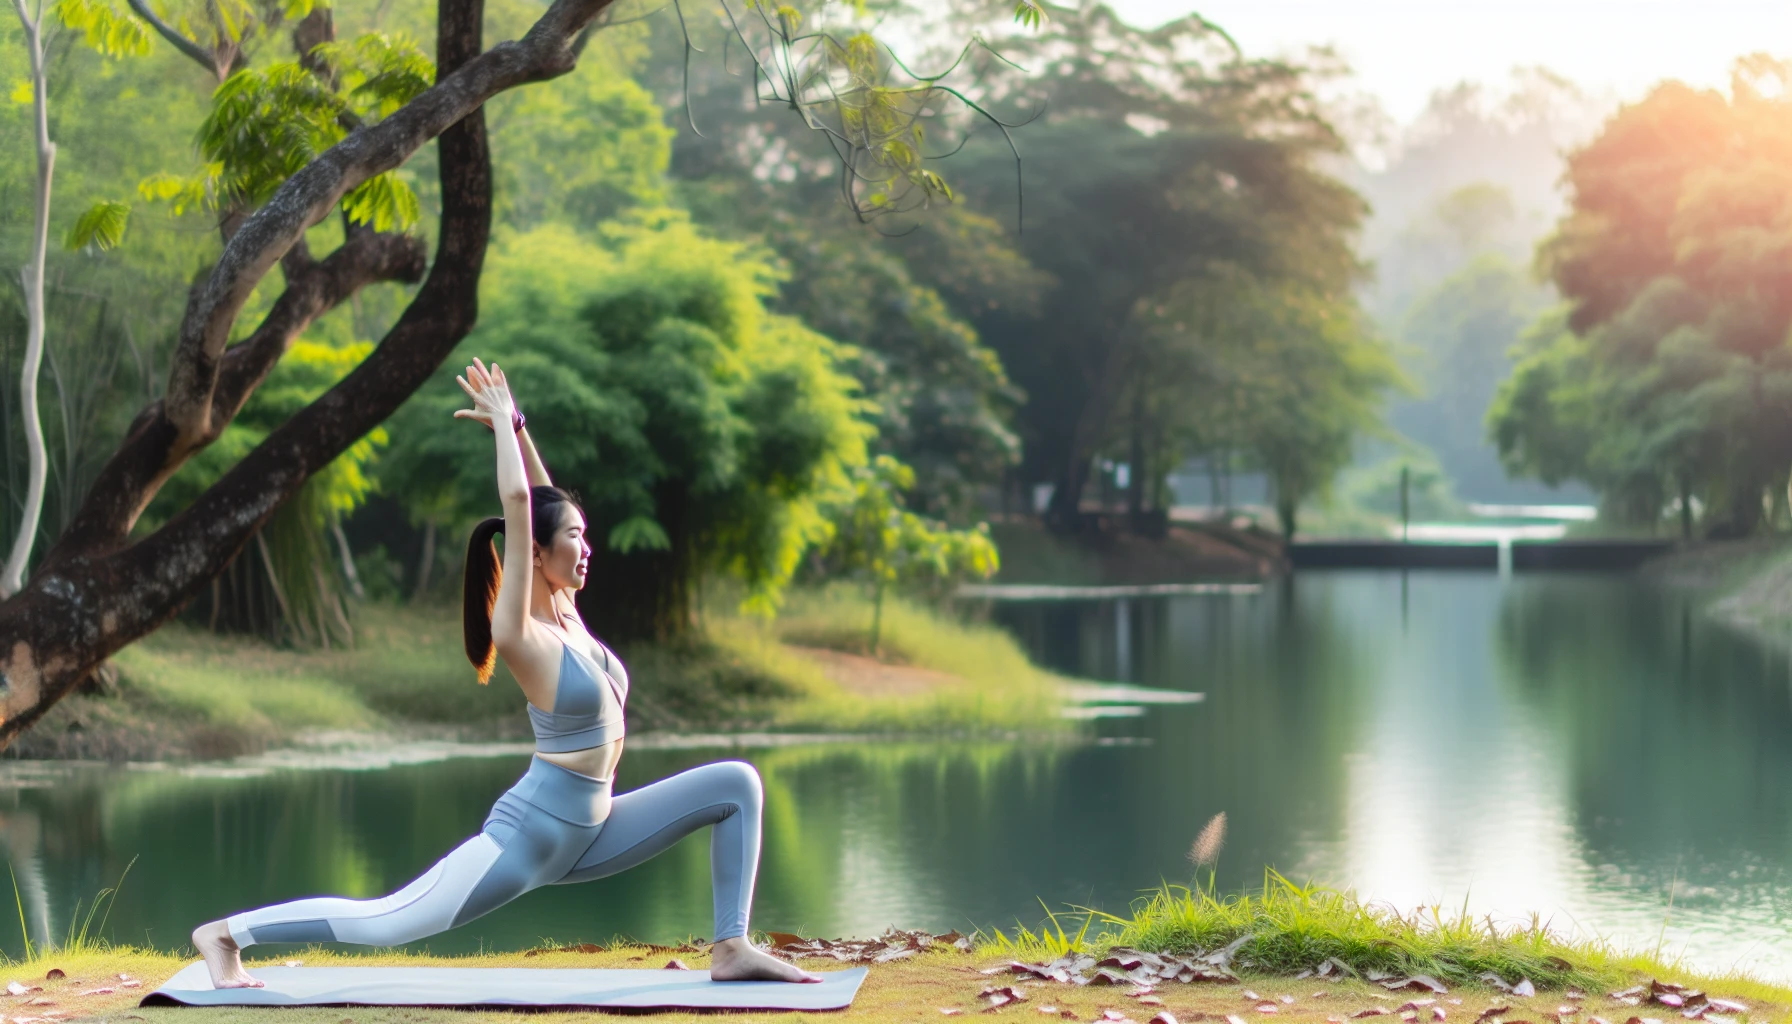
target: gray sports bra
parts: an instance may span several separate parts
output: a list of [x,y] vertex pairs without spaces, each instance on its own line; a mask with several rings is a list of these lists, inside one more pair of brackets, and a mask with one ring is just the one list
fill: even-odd
[[628,676],[621,662],[600,642],[605,664],[599,666],[587,656],[576,652],[562,640],[563,655],[553,712],[544,712],[532,704],[526,704],[539,752],[565,753],[601,746],[624,736],[625,730],[623,711],[628,692]]

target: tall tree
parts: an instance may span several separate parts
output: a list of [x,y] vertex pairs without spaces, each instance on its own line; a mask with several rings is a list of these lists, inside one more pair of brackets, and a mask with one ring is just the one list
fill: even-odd
[[[1029,396],[1020,418],[1025,449],[1022,473],[1029,481],[1054,485],[1050,518],[1066,529],[1082,523],[1079,507],[1098,456],[1118,437],[1126,438],[1116,458],[1131,458],[1131,436],[1156,377],[1147,351],[1159,308],[1179,287],[1239,271],[1252,280],[1276,281],[1345,303],[1363,273],[1352,240],[1366,208],[1359,196],[1323,170],[1323,160],[1340,151],[1342,142],[1311,96],[1314,69],[1241,57],[1222,33],[1193,15],[1151,31],[1128,26],[1107,7],[1093,4],[1074,10],[1054,10],[1049,30],[1015,49],[1016,60],[1033,70],[1025,79],[998,77],[1019,105],[1046,111],[1027,136],[1024,255],[1055,281],[1034,312],[1005,308],[972,310],[972,321]],[[981,210],[996,210],[1013,202],[1014,182],[1000,139],[985,138],[969,145],[953,180]]]
[[[610,0],[555,0],[520,39],[485,49],[481,0],[439,0],[434,82],[406,100],[371,94],[372,108],[354,111],[356,124],[335,142],[315,114],[329,104],[309,102],[281,118],[279,102],[305,100],[306,74],[328,78],[329,68],[274,69],[221,93],[215,126],[271,113],[269,127],[299,129],[277,137],[290,146],[238,155],[221,173],[269,187],[244,192],[249,205],[215,264],[194,287],[176,341],[165,393],[140,413],[70,525],[19,593],[0,605],[0,742],[26,728],[114,651],[167,620],[213,578],[285,500],[398,407],[472,328],[492,209],[491,165],[481,107],[506,90],[566,74],[576,66],[589,28]],[[144,507],[187,459],[216,440],[305,326],[371,281],[416,279],[424,268],[421,242],[371,225],[341,232],[342,243],[323,260],[311,256],[306,232],[333,213],[372,214],[359,189],[395,170],[432,139],[437,140],[441,206],[435,257],[416,295],[366,359],[317,399],[291,415],[200,496],[153,532],[132,536]],[[812,63],[791,47],[795,32],[788,17],[753,8],[764,29],[755,52],[791,104],[840,138],[849,165],[875,168],[883,187],[925,196],[939,186],[909,149],[912,120],[864,125],[849,137],[839,129],[900,91],[900,103],[927,101],[929,89],[899,91],[883,85],[868,38],[851,46],[820,36]],[[260,283],[279,264],[285,285],[255,328],[232,345],[235,328]],[[837,92],[808,72],[835,60],[854,84]]]
[[1784,98],[1792,67],[1763,56],[1738,61],[1729,96],[1669,82],[1613,117],[1599,136],[1570,157],[1567,180],[1573,205],[1538,257],[1568,304],[1564,315],[1545,318],[1520,347],[1517,368],[1489,413],[1489,425],[1511,469],[1544,477],[1581,479],[1599,490],[1613,517],[1652,523],[1677,504],[1681,530],[1691,534],[1694,501],[1704,507],[1712,530],[1740,536],[1756,530],[1767,507],[1784,508],[1787,475],[1792,469],[1792,277],[1784,256],[1792,247],[1792,101]]

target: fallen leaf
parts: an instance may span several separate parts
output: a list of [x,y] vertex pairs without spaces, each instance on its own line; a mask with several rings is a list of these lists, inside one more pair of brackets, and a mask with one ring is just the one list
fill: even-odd
[[1407,1011],[1400,1014],[1401,1019],[1409,1024],[1417,1021],[1418,1017],[1417,1011]]
[[116,989],[112,987],[100,987],[80,993],[83,996],[105,995],[115,993]]
[[1111,967],[1126,971],[1131,971],[1143,965],[1144,961],[1139,956],[1111,956],[1097,962],[1097,967]]
[[7,993],[14,996],[24,995],[31,990],[16,981],[9,981],[6,987]]
[[1662,1005],[1675,1008],[1683,1007],[1686,1001],[1684,997],[1677,993],[1669,991],[1655,993],[1654,1000]]
[[1055,1006],[1043,1005],[1035,1007],[1038,1012],[1049,1014],[1055,1014],[1059,1011]]
[[125,981],[121,982],[119,987],[124,988],[137,988],[141,986],[142,981],[135,979]]
[[1013,1002],[1026,1001],[1027,997],[1023,991],[1011,986],[986,986],[979,994],[979,998],[1000,998],[1005,1002]]
[[1059,1015],[1061,1018],[1073,1020],[1078,1019],[1078,1014],[1074,1011],[1066,1008],[1059,1011]]
[[1522,978],[1511,990],[1514,995],[1521,997],[1530,997],[1536,994],[1535,988],[1532,982],[1527,978]]
[[1433,1021],[1444,1021],[1447,1017],[1447,1013],[1443,1007],[1439,1006],[1435,1006],[1431,1008],[1431,1014]]
[[963,1013],[963,1010],[955,1007],[950,1007],[946,1008],[939,1008],[939,1012],[945,1015],[959,1015]]
[[1514,988],[1497,974],[1490,971],[1477,976],[1479,980],[1502,992],[1511,993]]
[[1273,1003],[1263,1003],[1256,1006],[1255,1009],[1259,1014],[1274,1014],[1279,1012],[1277,1005]]
[[1395,991],[1418,988],[1440,994],[1448,993],[1448,988],[1435,978],[1427,975],[1417,975],[1412,977],[1382,982],[1383,987]]
[[1245,1022],[1242,1018],[1235,1015],[1227,1015],[1226,1018],[1227,1024],[1245,1024]]
[[897,950],[887,950],[876,955],[871,962],[882,964],[918,955],[919,950],[913,948]]
[[674,958],[665,965],[664,969],[669,970],[689,970],[688,966],[684,964],[681,960]]
[[45,997],[41,997],[31,1000],[25,1005],[36,1006],[51,1006],[56,1005],[55,1001]]
[[1371,1007],[1351,1014],[1350,1017],[1354,1019],[1358,1019],[1384,1015],[1388,1015],[1392,1012],[1386,1008],[1378,1007]]
[[1732,1017],[1728,1017],[1715,1014],[1707,1014],[1703,1019],[1710,1024],[1736,1024],[1737,1019]]
[[1110,1009],[1102,1010],[1101,1019],[1112,1021],[1119,1021],[1127,1019],[1124,1014],[1118,1011]]
[[1712,1008],[1727,1013],[1747,1013],[1748,1007],[1744,1004],[1734,1000],[1719,998],[1710,998],[1709,1003]]
[[1572,1005],[1561,1005],[1556,1008],[1557,1015],[1573,1015],[1579,1013],[1579,1008]]
[[1614,999],[1621,999],[1639,996],[1645,992],[1645,986],[1635,986],[1630,988],[1609,993],[1608,997]]
[[1114,970],[1105,968],[1096,971],[1094,975],[1089,978],[1088,984],[1095,985],[1105,985],[1130,984],[1130,979]]
[[1588,1017],[1586,1024],[1611,1024],[1605,1018],[1597,1016]]
[[1564,992],[1564,998],[1577,1001],[1586,999],[1586,993],[1578,988],[1570,987]]
[[1252,990],[1246,989],[1241,992],[1241,995],[1247,1000],[1254,1001],[1258,1001],[1263,998]]
[[1164,1002],[1162,998],[1154,995],[1145,995],[1138,997],[1138,1002],[1144,1005],[1155,1006],[1163,1006]]
[[59,980],[66,977],[66,973],[61,968],[52,968],[47,971],[45,976],[46,980]]
[[1433,1005],[1437,1000],[1429,998],[1410,1000],[1398,1008],[1401,1011],[1421,1009]]
[[1658,992],[1664,992],[1681,993],[1685,991],[1685,987],[1681,984],[1668,982],[1663,982],[1657,979],[1651,979],[1650,986],[1652,990]]
[[1291,995],[1285,994],[1279,997],[1279,1001],[1284,1004],[1291,1005],[1296,1001],[1295,997]]
[[1147,1024],[1179,1024],[1177,1019],[1169,1010],[1161,1010],[1148,1021]]
[[1484,1010],[1475,1018],[1476,1024],[1482,1021],[1508,1013],[1512,1008],[1509,1006],[1493,1006]]

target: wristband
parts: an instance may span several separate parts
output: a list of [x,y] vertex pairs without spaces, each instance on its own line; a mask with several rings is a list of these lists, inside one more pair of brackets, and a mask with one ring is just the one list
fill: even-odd
[[520,410],[513,408],[513,412],[511,420],[513,428],[513,432],[520,433],[524,428],[526,422],[526,418]]

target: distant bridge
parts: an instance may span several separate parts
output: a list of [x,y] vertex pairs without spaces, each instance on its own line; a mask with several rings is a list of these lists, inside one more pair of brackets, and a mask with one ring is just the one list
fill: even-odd
[[1444,543],[1389,540],[1320,540],[1295,542],[1286,548],[1287,561],[1296,569],[1472,569],[1506,571],[1562,570],[1573,571],[1629,571],[1674,549],[1674,542],[1660,539],[1572,539],[1548,540],[1515,540]]

